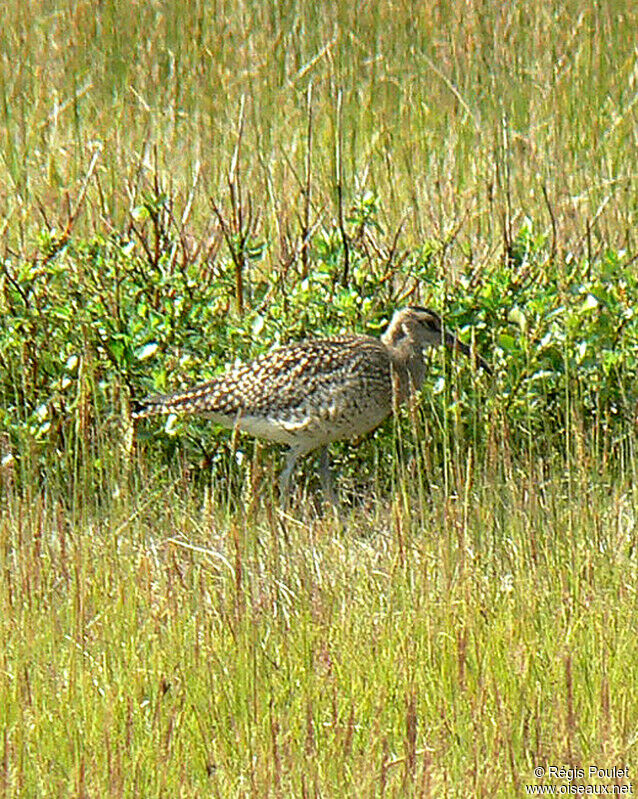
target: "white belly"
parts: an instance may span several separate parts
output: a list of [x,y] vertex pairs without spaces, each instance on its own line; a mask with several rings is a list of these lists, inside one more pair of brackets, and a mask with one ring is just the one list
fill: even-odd
[[293,415],[287,418],[246,416],[237,418],[232,426],[255,437],[300,448],[309,451],[336,441],[361,437],[377,427],[388,415],[384,409],[378,408],[375,413],[369,411],[364,415],[346,418],[338,416],[323,418],[303,414]]

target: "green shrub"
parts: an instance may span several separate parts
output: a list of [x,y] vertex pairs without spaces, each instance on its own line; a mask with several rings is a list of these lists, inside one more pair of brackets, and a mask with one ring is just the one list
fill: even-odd
[[[638,294],[635,273],[620,253],[608,252],[596,263],[556,260],[528,221],[522,226],[507,259],[497,259],[480,274],[458,270],[452,283],[439,261],[440,248],[432,241],[418,251],[396,252],[377,223],[378,199],[369,193],[351,210],[345,239],[336,222],[315,233],[310,245],[311,270],[305,276],[300,258],[269,273],[263,262],[273,243],[242,238],[228,241],[229,254],[190,257],[161,215],[168,200],[163,196],[147,202],[133,216],[144,225],[136,238],[113,235],[81,242],[71,239],[58,249],[53,234],[42,235],[39,253],[31,262],[7,257],[2,264],[0,350],[0,429],[5,453],[28,462],[43,474],[52,470],[67,475],[99,461],[96,443],[102,436],[111,443],[122,439],[130,398],[174,389],[211,378],[237,359],[245,360],[286,341],[353,330],[379,335],[396,306],[421,301],[442,310],[447,323],[494,364],[494,378],[476,377],[470,364],[455,361],[452,380],[441,380],[451,362],[433,357],[424,406],[429,448],[436,453],[453,437],[457,446],[483,447],[494,427],[506,423],[509,445],[538,452],[569,451],[567,429],[574,424],[598,446],[620,446],[632,428],[636,398],[636,324],[633,309]],[[188,459],[198,458],[210,437],[205,422],[191,419],[178,425],[170,436],[157,421],[142,424],[138,435],[148,458],[170,462],[179,443]],[[229,448],[221,442],[215,457],[226,460]],[[390,428],[379,434],[387,448]],[[241,274],[241,304],[237,295],[239,270]],[[346,247],[349,270],[344,276]]]

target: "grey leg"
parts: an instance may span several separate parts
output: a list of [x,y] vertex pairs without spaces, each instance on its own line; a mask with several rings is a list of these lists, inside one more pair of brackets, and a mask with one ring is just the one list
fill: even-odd
[[300,449],[297,447],[291,447],[287,452],[285,466],[281,472],[279,480],[280,500],[283,507],[287,506],[289,500],[291,476],[300,454]]
[[319,455],[319,475],[323,489],[328,500],[333,506],[337,506],[338,502],[334,487],[334,481],[330,466],[328,447],[326,446],[321,448]]

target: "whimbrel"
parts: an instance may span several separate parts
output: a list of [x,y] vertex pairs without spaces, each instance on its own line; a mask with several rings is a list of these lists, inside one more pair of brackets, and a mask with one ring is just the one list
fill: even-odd
[[[396,312],[380,340],[364,335],[345,335],[307,340],[277,348],[249,363],[237,366],[208,382],[178,393],[148,398],[141,403],[133,416],[138,418],[161,414],[196,414],[208,417],[220,424],[258,437],[289,446],[280,479],[281,502],[287,501],[292,473],[299,458],[320,448],[320,477],[329,499],[335,500],[327,448],[330,442],[360,437],[377,427],[402,402],[421,387],[425,376],[424,349],[441,344],[470,356],[470,348],[444,327],[440,318],[434,311],[419,306],[410,306]],[[476,355],[476,364],[491,373],[489,366],[482,357]]]

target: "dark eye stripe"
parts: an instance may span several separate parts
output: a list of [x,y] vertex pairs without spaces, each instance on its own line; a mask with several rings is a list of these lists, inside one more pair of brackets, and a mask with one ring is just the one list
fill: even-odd
[[422,314],[433,318],[436,320],[440,319],[439,315],[431,309],[420,306],[409,306],[409,310],[410,310],[418,314]]

